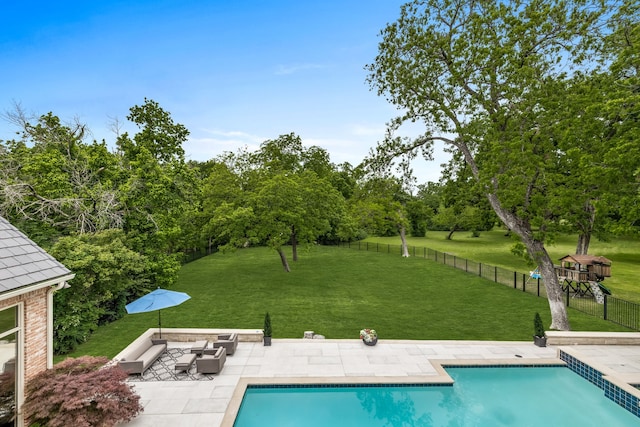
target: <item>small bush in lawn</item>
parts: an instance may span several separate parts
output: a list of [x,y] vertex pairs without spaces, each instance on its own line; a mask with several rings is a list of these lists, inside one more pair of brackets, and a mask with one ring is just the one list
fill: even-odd
[[545,329],[540,315],[537,311],[534,316],[534,336],[540,337],[544,337],[545,335]]
[[25,416],[30,423],[53,427],[63,426],[90,427],[98,426],[102,427],[113,426],[120,422],[130,421],[141,411],[140,398],[125,381],[127,374],[117,366],[105,366],[109,359],[102,357],[83,356],[75,359],[69,358],[33,378],[27,385],[25,402],[23,406]]

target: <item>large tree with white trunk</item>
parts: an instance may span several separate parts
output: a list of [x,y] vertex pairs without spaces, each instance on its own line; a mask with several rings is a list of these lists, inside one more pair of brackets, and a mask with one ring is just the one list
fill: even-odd
[[399,145],[397,137],[388,138],[389,155],[412,155],[437,141],[443,141],[450,149],[463,157],[495,212],[504,224],[520,237],[529,255],[538,265],[545,283],[552,319],[551,329],[570,330],[562,292],[552,261],[545,247],[548,232],[555,229],[562,211],[553,205],[559,189],[566,195],[563,185],[570,177],[565,156],[575,139],[566,137],[577,121],[559,113],[567,109],[566,93],[573,91],[572,80],[598,66],[601,56],[598,44],[605,19],[610,16],[609,3],[594,1],[514,1],[508,2],[456,0],[416,0],[403,6],[398,20],[385,26],[375,62],[368,66],[370,85],[403,112],[390,123],[391,135],[407,121],[424,123],[425,134]]

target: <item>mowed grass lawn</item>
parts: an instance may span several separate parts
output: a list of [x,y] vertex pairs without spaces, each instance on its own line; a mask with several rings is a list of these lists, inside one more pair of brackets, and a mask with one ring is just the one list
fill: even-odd
[[[478,238],[471,237],[471,232],[463,231],[454,233],[452,240],[446,240],[447,232],[428,231],[426,237],[420,238],[412,237],[408,238],[408,244],[418,247],[425,247],[455,255],[464,258],[528,274],[535,266],[527,265],[525,260],[511,253],[511,247],[516,243],[514,239],[505,235],[505,230],[498,229],[488,232],[482,232]],[[613,237],[608,241],[600,241],[594,237],[591,242],[588,254],[603,256],[612,261],[612,276],[605,279],[604,284],[613,291],[613,296],[635,302],[640,304],[640,239],[627,237]],[[575,253],[577,239],[577,235],[559,235],[552,244],[547,245],[547,249],[556,266],[560,264],[559,259],[566,255]],[[364,241],[400,246],[400,237],[374,237]]]
[[[376,328],[381,339],[459,340],[532,340],[534,312],[540,312],[547,328],[550,321],[548,301],[434,262],[414,257],[404,259],[400,256],[334,247],[315,246],[300,252],[299,262],[290,261],[292,269],[290,273],[284,272],[276,251],[265,248],[251,248],[225,254],[215,254],[183,266],[175,290],[187,292],[192,298],[183,304],[162,311],[162,325],[166,328],[229,328],[262,329],[265,311],[271,314],[274,338],[302,338],[304,331],[311,330],[328,338],[357,339],[361,328]],[[71,356],[88,355],[114,356],[148,328],[157,327],[158,312],[129,315],[98,330],[89,341],[78,348]],[[613,324],[570,310],[570,318],[573,330],[626,330]]]

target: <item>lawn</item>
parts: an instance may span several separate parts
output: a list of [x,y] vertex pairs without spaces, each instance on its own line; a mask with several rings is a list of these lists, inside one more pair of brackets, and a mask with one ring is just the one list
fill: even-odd
[[[452,240],[446,240],[447,232],[428,231],[426,237],[422,238],[411,237],[407,239],[409,245],[429,248],[472,260],[493,265],[520,272],[527,273],[535,267],[527,264],[525,260],[511,253],[511,248],[515,242],[513,238],[506,236],[504,230],[497,229],[489,232],[482,232],[478,238],[471,237],[470,232],[455,232]],[[604,256],[612,261],[612,277],[605,279],[604,284],[613,291],[615,297],[635,302],[640,304],[640,289],[639,285],[640,271],[640,239],[617,237],[605,242],[593,238],[590,246],[589,254]],[[560,258],[566,255],[575,253],[577,236],[573,235],[564,235],[558,237],[554,243],[546,247],[552,259],[558,264]],[[364,241],[400,246],[400,237],[376,237]]]
[[[404,259],[399,256],[334,247],[314,246],[301,252],[299,261],[291,262],[292,272],[284,273],[277,252],[266,248],[252,248],[226,254],[214,254],[183,266],[175,290],[186,292],[193,297],[182,305],[161,311],[163,327],[196,328],[235,328],[262,329],[265,311],[271,314],[274,338],[301,338],[304,331],[312,330],[329,338],[358,338],[359,330],[366,327],[376,328],[381,339],[482,340],[532,340],[534,312],[540,312],[546,327],[551,322],[546,299],[539,298],[449,267],[415,257]],[[148,328],[157,327],[158,316],[156,312],[129,315],[98,330],[89,341],[78,348],[71,356],[87,354],[112,357]],[[619,331],[624,329],[613,324],[570,310],[569,314],[573,330]]]

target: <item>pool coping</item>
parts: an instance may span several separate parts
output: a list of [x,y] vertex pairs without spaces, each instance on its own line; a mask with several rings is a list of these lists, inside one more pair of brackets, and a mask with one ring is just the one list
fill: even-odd
[[570,369],[601,389],[605,396],[638,417],[640,417],[640,390],[634,386],[640,384],[640,374],[630,374],[617,372],[589,357],[581,354],[578,347],[563,346],[558,349],[558,356],[561,360],[565,361]]
[[429,360],[436,371],[436,375],[412,376],[378,376],[374,378],[369,376],[333,377],[242,377],[235,388],[222,420],[220,427],[233,427],[246,391],[251,385],[312,385],[375,384],[430,384],[451,385],[455,382],[446,371],[446,367],[511,367],[524,366],[533,367],[566,366],[566,362],[558,358],[552,359],[526,359],[433,359]]

